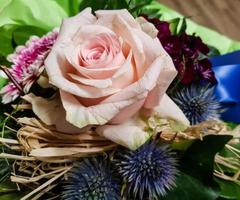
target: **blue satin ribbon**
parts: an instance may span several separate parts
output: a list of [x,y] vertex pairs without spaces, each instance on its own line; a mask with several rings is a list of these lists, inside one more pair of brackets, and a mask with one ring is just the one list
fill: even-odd
[[219,56],[213,57],[210,59],[213,65],[213,70],[217,79],[218,83],[216,87],[215,93],[223,107],[226,108],[226,111],[222,113],[222,114],[221,118],[225,121],[229,121],[237,123],[240,123],[240,51],[235,52]]

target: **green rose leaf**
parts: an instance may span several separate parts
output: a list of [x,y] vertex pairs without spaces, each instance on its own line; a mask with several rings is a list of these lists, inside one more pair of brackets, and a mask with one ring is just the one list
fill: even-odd
[[224,147],[226,143],[232,139],[232,136],[228,135],[210,135],[203,137],[203,140],[198,140],[191,145],[186,151],[181,161],[181,167],[182,171],[210,185],[213,181],[214,159],[215,156],[217,152],[221,151]]
[[218,192],[209,187],[204,186],[204,184],[200,181],[199,180],[184,173],[183,173],[177,178],[176,187],[168,193],[166,197],[162,198],[162,200],[177,200],[181,199],[186,200],[217,200],[215,199],[219,196]]

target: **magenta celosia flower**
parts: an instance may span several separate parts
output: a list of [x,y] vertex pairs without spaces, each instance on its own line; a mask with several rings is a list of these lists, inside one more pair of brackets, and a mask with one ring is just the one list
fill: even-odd
[[[8,69],[9,73],[14,81],[5,86],[0,92],[2,96],[2,103],[8,103],[16,99],[21,93],[21,92],[26,93],[29,91],[32,85],[37,79],[41,73],[44,69],[44,61],[52,47],[57,38],[58,34],[58,30],[53,30],[53,31],[44,36],[40,38],[36,36],[32,36],[26,43],[25,46],[21,46],[17,47],[15,52],[7,57],[9,62],[13,63],[10,69]],[[16,84],[19,86],[18,88]]]

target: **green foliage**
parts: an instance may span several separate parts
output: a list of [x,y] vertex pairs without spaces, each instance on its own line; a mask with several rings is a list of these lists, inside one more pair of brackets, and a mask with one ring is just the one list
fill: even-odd
[[67,14],[69,16],[73,16],[79,13],[79,8],[80,2],[83,0],[53,0],[51,1],[55,1],[58,5],[62,7]]
[[227,199],[238,200],[240,199],[240,182],[237,183],[237,182],[228,181],[217,178],[215,178],[215,180],[219,185],[221,190],[220,197]]
[[177,187],[171,191],[169,192],[165,198],[162,198],[162,200],[194,200],[214,200],[219,196],[218,191],[216,191],[209,187],[207,187],[200,181],[199,180],[184,173],[182,173],[178,178],[176,183]]
[[23,196],[21,192],[13,192],[9,193],[5,193],[1,194],[0,192],[0,200],[18,200],[22,197],[20,196]]
[[0,7],[0,64],[8,64],[6,60],[6,56],[12,53],[17,45],[23,44],[28,40],[31,35],[36,35],[40,36],[56,27],[59,27],[63,18],[67,18],[68,14],[60,4],[61,0],[43,0],[39,1],[31,0],[1,0]]
[[228,128],[229,126],[232,130],[238,126],[240,124],[238,124],[231,122],[227,122]]
[[131,13],[136,16],[140,14],[141,13],[143,8],[147,5],[152,4],[150,3],[154,0],[129,0],[129,8],[128,8]]
[[[7,162],[3,159],[0,159],[0,183],[2,183],[10,174],[10,167]],[[0,187],[0,191],[4,188]]]
[[208,45],[208,47],[210,50],[208,54],[208,57],[211,57],[220,55],[220,53],[218,49],[212,46]]
[[219,195],[219,189],[216,183],[213,179],[214,162],[214,158],[217,153],[222,150],[225,145],[232,137],[227,135],[211,135],[203,137],[203,140],[198,140],[193,143],[183,154],[183,156],[180,161],[180,168],[182,172],[179,177],[177,181],[177,187],[172,191],[168,194],[164,200],[176,200],[180,198],[186,200],[215,200]]
[[178,35],[184,33],[186,30],[187,29],[186,18],[175,18],[169,21],[170,24],[170,27],[171,33],[175,34],[173,35]]
[[18,27],[16,25],[8,24],[1,26],[0,29],[0,55],[6,57],[6,56],[14,51],[14,47],[12,43],[12,35],[13,31]]
[[45,30],[49,32],[52,28],[60,26],[62,19],[68,16],[66,12],[60,4],[64,0],[58,0],[59,3],[53,0],[43,0],[39,1],[33,0],[1,0],[0,11],[0,26],[7,25],[5,24],[10,24],[22,26],[36,26]]
[[21,45],[25,44],[26,41],[32,36],[41,36],[45,34],[46,32],[46,31],[38,27],[34,26],[21,26],[17,28],[13,31],[12,36],[14,41],[17,45]]
[[181,167],[182,171],[202,181],[207,184],[212,184],[210,183],[213,182],[214,160],[215,154],[222,150],[227,142],[232,139],[232,136],[226,135],[210,135],[208,136],[203,137],[203,140],[198,140],[189,147],[184,154],[184,155],[181,161]]
[[8,181],[6,181],[2,183],[0,183],[0,200],[18,200],[22,197],[20,196],[24,196],[24,191],[18,191],[17,186],[16,188],[16,184],[12,183],[9,179]]
[[9,80],[0,76],[0,91],[2,87],[3,88],[6,84],[8,81]]
[[[219,155],[225,158],[227,163],[227,159],[229,159],[228,166],[228,167],[224,165],[220,164],[216,165],[215,168],[219,171],[223,172],[227,175],[231,177],[233,177],[239,173],[240,166],[240,162],[239,158],[240,154],[240,145],[239,143],[237,144],[230,144],[219,152]],[[226,199],[230,199],[239,200],[240,198],[240,180],[238,179],[230,181],[224,180],[219,178],[215,178],[215,180],[219,185],[221,189],[221,197]]]
[[95,11],[101,9],[109,9],[107,10],[114,9],[128,9],[134,16],[138,15],[143,7],[151,3],[154,0],[97,0],[99,1],[93,0],[82,0],[80,3],[79,9],[80,11],[88,7],[91,7],[93,11]]
[[89,7],[91,7],[93,11],[95,11],[101,9],[105,9],[106,5],[107,7],[108,0],[97,0],[99,1],[91,0],[82,0],[81,4],[80,2],[79,10],[81,11],[86,8]]

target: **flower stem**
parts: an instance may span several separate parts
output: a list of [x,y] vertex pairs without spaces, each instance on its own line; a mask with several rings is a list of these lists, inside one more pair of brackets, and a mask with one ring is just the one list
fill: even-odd
[[23,92],[23,88],[22,87],[18,82],[12,75],[7,67],[5,66],[0,65],[0,70],[1,70],[6,74],[9,79],[21,93]]

